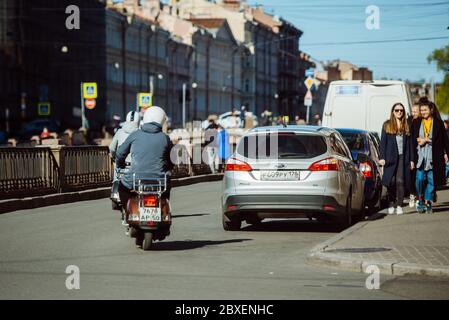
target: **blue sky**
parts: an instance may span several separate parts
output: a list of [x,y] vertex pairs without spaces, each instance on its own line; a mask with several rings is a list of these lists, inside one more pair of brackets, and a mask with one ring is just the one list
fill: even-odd
[[[378,79],[382,77],[415,81],[423,79],[441,82],[444,76],[442,72],[437,72],[435,64],[428,64],[426,58],[433,49],[449,45],[449,0],[313,0],[248,0],[249,4],[253,5],[257,4],[262,5],[266,12],[275,14],[291,22],[304,32],[300,42],[300,49],[311,55],[315,59],[322,61],[337,59],[347,60],[357,65],[369,67],[374,73],[374,78]],[[368,16],[364,11],[368,5],[377,5],[380,10],[380,30],[368,30],[365,26],[365,21]],[[332,43],[425,38],[447,37],[443,39],[420,41],[379,43],[359,44],[348,44],[328,45]]]

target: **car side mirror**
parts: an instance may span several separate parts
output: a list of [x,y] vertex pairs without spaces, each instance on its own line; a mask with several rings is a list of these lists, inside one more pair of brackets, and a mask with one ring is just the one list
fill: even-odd
[[356,162],[361,163],[370,161],[370,159],[367,154],[362,153],[358,153],[357,156]]

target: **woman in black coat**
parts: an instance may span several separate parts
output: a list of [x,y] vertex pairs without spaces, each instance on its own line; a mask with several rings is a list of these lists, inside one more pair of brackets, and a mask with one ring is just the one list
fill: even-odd
[[385,122],[382,129],[380,148],[380,159],[379,163],[384,166],[384,171],[382,179],[382,184],[387,187],[390,205],[388,211],[389,214],[403,214],[402,206],[406,189],[410,188],[411,175],[410,172],[411,167],[410,158],[410,130],[407,121],[404,106],[400,103],[395,103],[391,110],[390,119]]
[[[417,170],[416,186],[418,194],[419,200],[417,207],[418,212],[423,213],[423,212],[432,213],[432,202],[435,198],[435,190],[446,184],[446,179],[445,170],[447,159],[447,154],[449,154],[449,140],[445,128],[435,104],[427,100],[420,100],[420,108],[421,118],[414,122],[412,127],[411,146],[411,159]],[[431,160],[428,165],[425,160],[419,158],[425,158],[425,152],[420,150],[427,146],[431,147]],[[424,208],[424,201],[426,202]]]

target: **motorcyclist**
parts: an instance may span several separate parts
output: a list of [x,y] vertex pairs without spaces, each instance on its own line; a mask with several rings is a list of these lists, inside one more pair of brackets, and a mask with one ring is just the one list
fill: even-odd
[[[134,111],[130,111],[127,115],[125,124],[116,132],[109,147],[111,157],[115,160],[116,153],[118,149],[128,137],[128,136],[139,128],[140,116],[138,112]],[[131,163],[131,155],[129,154],[125,160],[127,163]]]
[[154,178],[164,178],[165,174],[168,173],[167,182],[167,190],[162,196],[168,199],[170,198],[170,171],[174,168],[170,158],[170,154],[173,144],[168,136],[162,132],[162,128],[166,120],[166,115],[164,110],[156,105],[147,110],[144,114],[142,127],[138,130],[129,135],[129,136],[119,148],[116,155],[116,163],[118,168],[125,168],[125,158],[131,153],[132,159],[130,168],[124,175],[119,184],[119,195],[122,203],[127,203],[130,197],[134,181],[134,174],[136,175],[136,179],[149,177]]

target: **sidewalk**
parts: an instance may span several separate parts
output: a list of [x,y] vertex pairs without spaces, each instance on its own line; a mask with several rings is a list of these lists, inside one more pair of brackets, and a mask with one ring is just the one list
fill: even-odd
[[432,276],[449,277],[449,190],[438,191],[438,201],[434,206],[434,214],[418,214],[414,209],[407,207],[404,211],[405,215],[386,215],[386,209],[373,216],[368,220],[359,223],[314,248],[309,255],[308,262],[315,265],[331,267],[353,271],[364,272],[368,265],[377,265],[381,273],[395,275],[415,274]]

